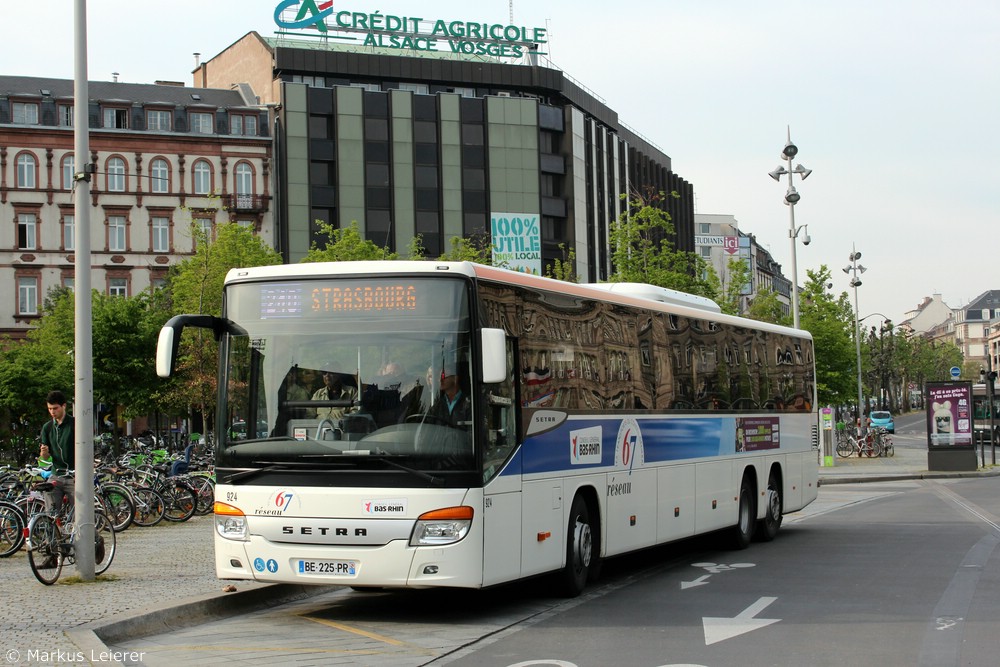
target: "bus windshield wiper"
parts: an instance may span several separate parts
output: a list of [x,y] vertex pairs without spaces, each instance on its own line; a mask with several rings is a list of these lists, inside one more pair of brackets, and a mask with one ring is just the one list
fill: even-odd
[[436,477],[428,473],[399,463],[389,458],[388,454],[375,454],[374,457],[386,464],[390,466],[414,475],[429,482],[433,486],[443,486],[443,481],[440,477]]
[[305,468],[310,468],[315,465],[311,462],[282,462],[260,461],[253,461],[253,463],[261,464],[265,467],[243,470],[231,474],[220,482],[225,483],[232,483],[238,480],[250,478],[262,473],[293,470]]
[[352,456],[352,451],[346,451],[341,454],[326,454],[308,455],[301,458],[318,458],[327,459],[335,457],[342,460],[346,458],[347,460],[355,462],[361,458],[378,460],[390,466],[414,475],[429,482],[433,486],[443,486],[443,480],[428,473],[399,463],[389,458],[390,454],[378,450],[370,452],[366,451],[364,454],[356,453]]

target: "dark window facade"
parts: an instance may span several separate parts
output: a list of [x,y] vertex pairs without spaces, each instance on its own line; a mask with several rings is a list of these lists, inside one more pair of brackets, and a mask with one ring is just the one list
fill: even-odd
[[460,108],[462,155],[462,177],[463,233],[466,237],[481,238],[489,233],[489,211],[486,151],[485,99],[477,98],[462,98]]
[[364,125],[365,193],[366,218],[364,227],[366,238],[381,247],[387,247],[391,250],[396,249],[392,226],[391,139],[389,125],[389,97],[387,93],[365,91],[364,96]]
[[337,211],[337,185],[335,102],[332,89],[310,88],[308,95],[309,114],[308,123],[311,214],[309,224],[309,242],[323,248],[330,239],[325,235],[321,234],[319,221],[335,228],[339,227]]

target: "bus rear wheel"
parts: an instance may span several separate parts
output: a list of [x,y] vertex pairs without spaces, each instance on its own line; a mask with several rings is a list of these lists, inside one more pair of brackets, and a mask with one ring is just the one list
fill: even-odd
[[591,573],[591,569],[596,567],[596,546],[594,538],[596,531],[592,525],[587,504],[581,496],[577,495],[573,502],[568,523],[566,563],[561,574],[561,592],[568,597],[576,597],[584,590]]
[[765,507],[764,516],[758,524],[757,537],[761,542],[768,542],[774,540],[778,533],[782,522],[782,504],[781,489],[775,474],[772,472],[769,477],[765,497]]
[[738,519],[736,525],[730,529],[730,540],[732,548],[738,550],[746,549],[752,541],[756,524],[756,497],[752,482],[749,475],[744,475],[742,480],[738,498]]

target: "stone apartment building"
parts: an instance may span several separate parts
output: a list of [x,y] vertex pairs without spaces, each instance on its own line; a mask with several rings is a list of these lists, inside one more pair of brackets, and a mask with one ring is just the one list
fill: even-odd
[[92,165],[90,213],[93,288],[114,295],[134,295],[163,281],[170,266],[194,252],[193,226],[211,234],[217,224],[231,222],[248,225],[273,245],[270,174],[272,145],[267,113],[245,85],[231,90],[192,88],[173,83],[139,84],[116,82],[89,82],[89,155],[83,160],[74,154],[74,105],[72,80],[0,75],[0,221],[0,333],[19,339],[40,316],[40,305],[52,287],[74,287],[75,214],[73,188],[75,174]]

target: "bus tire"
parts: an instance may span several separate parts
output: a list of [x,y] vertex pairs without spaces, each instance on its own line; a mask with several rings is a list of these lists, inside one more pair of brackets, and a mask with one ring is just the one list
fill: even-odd
[[757,536],[760,541],[767,542],[774,540],[778,533],[782,522],[782,501],[781,488],[774,472],[769,475],[765,498],[765,506],[764,517],[759,521]]
[[566,562],[560,577],[561,591],[566,597],[576,597],[585,589],[591,570],[595,555],[594,530],[591,523],[589,508],[581,495],[577,494],[572,504],[567,529]]
[[756,524],[756,497],[752,482],[748,474],[744,474],[741,484],[738,499],[738,517],[737,522],[730,530],[731,547],[736,550],[746,549],[752,541]]

